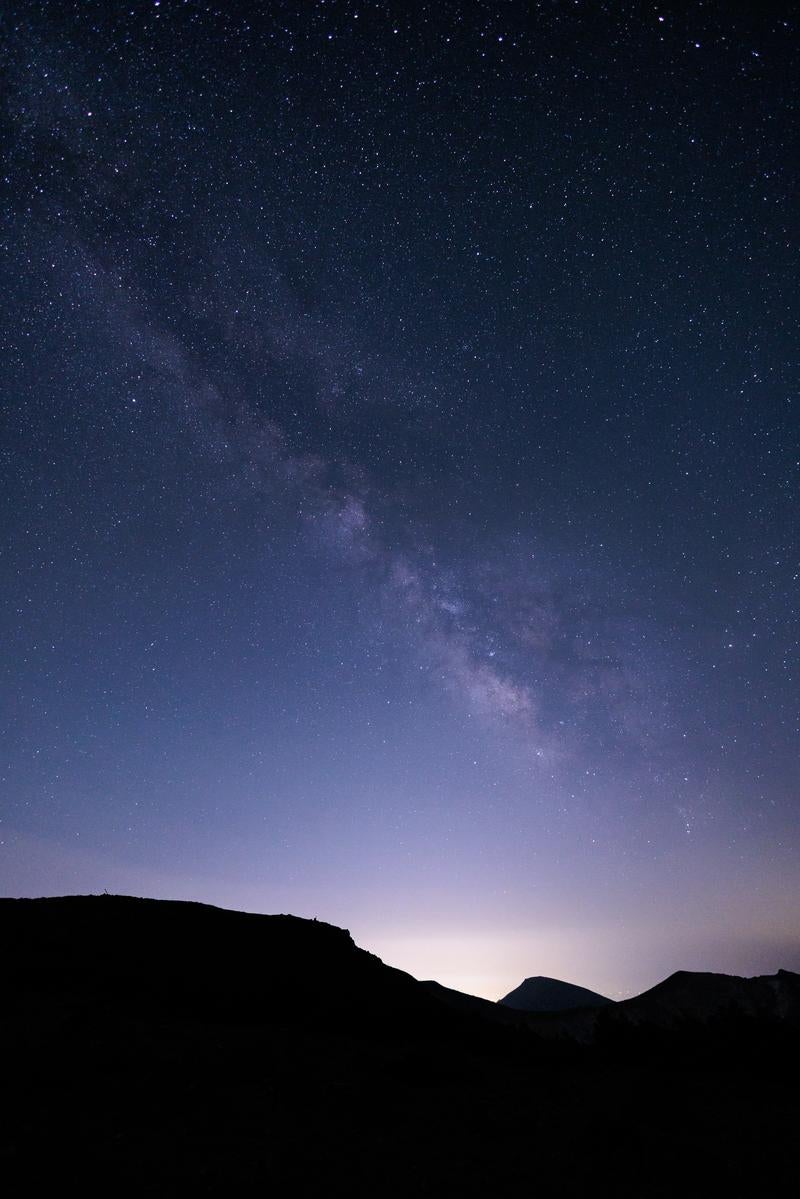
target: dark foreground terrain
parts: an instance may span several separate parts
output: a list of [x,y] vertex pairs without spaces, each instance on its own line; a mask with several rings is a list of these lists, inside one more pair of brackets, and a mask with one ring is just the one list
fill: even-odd
[[0,1173],[8,1195],[51,1193],[169,1195],[681,1196],[795,1194],[798,1180],[800,977],[786,973],[756,981],[680,973],[634,1001],[557,1017],[529,1016],[417,982],[356,947],[343,929],[286,916],[254,916],[199,905],[105,896],[1,901],[3,1078],[8,1114],[0,1126]]

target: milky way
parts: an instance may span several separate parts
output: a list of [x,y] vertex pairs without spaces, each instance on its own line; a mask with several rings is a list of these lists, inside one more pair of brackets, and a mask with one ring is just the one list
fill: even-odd
[[122,888],[316,916],[349,926],[361,942],[397,964],[494,997],[528,974],[564,974],[580,984],[622,993],[679,966],[744,970],[798,965],[797,648],[796,181],[791,172],[798,36],[787,11],[745,16],[715,4],[696,13],[611,6],[282,4],[214,7],[162,4],[10,6],[3,18],[5,180],[3,333],[6,692],[3,848],[8,893]]

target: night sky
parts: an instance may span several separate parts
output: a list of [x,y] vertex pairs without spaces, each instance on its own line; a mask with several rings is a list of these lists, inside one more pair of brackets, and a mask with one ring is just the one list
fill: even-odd
[[800,798],[798,794],[798,385],[797,30],[791,5],[588,3],[155,3],[6,4],[2,18],[2,593],[1,892],[16,895],[119,891],[316,917],[349,928],[359,944],[411,973],[495,999],[531,974],[552,974],[619,998],[682,968],[753,973],[800,967]]

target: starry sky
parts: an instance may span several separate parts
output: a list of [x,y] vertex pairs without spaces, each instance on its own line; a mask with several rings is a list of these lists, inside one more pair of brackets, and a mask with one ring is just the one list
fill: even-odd
[[683,968],[751,973],[800,967],[800,798],[798,794],[798,480],[797,29],[792,5],[561,2],[431,3],[41,3],[5,4],[2,19],[2,559],[2,717],[0,890],[16,896],[114,890],[316,917],[348,927],[359,944],[416,975],[495,999],[530,974],[553,974],[620,998]]

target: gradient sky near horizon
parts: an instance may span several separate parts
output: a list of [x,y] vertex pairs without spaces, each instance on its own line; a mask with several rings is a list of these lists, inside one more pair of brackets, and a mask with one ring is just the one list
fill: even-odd
[[1,321],[3,637],[0,891],[17,896],[114,890],[316,917],[349,928],[359,944],[411,973],[495,999],[534,973],[558,976],[616,997],[638,992],[678,968],[753,973],[800,967],[800,805],[798,767],[798,42],[793,6],[777,4],[503,3],[30,3],[5,5],[1,18],[3,176]]

